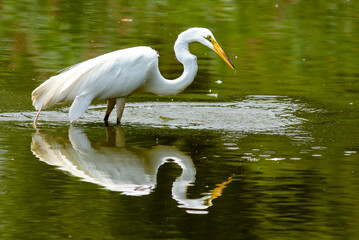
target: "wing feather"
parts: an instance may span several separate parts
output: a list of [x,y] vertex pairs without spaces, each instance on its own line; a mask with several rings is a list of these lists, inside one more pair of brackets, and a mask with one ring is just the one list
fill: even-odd
[[105,92],[114,91],[113,87],[115,82],[119,80],[121,75],[123,75],[122,87],[126,88],[129,84],[134,87],[135,84],[131,85],[129,81],[134,79],[128,79],[137,71],[144,69],[143,63],[150,61],[158,56],[156,51],[148,47],[136,47],[127,49],[114,51],[97,57],[75,65],[66,69],[59,74],[50,78],[32,92],[32,99],[34,107],[37,109],[50,107],[56,103],[69,102],[73,101],[77,96],[82,95],[92,100]]

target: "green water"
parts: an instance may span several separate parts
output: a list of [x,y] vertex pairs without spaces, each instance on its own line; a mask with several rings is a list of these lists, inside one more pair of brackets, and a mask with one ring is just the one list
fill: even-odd
[[[354,0],[320,1],[51,1],[5,1],[0,3],[0,239],[327,239],[357,239],[359,235],[359,40],[359,2]],[[124,113],[122,129],[112,124],[107,128],[103,125],[104,102],[90,109],[83,119],[71,127],[67,121],[68,105],[52,108],[41,115],[37,132],[31,125],[35,112],[30,99],[31,91],[59,70],[95,56],[122,48],[143,45],[151,46],[159,52],[161,73],[168,78],[177,78],[183,69],[174,56],[173,45],[179,33],[194,25],[209,28],[236,67],[235,73],[213,52],[198,44],[191,45],[191,50],[198,58],[199,69],[195,82],[180,95],[167,97],[142,94],[132,96]]]

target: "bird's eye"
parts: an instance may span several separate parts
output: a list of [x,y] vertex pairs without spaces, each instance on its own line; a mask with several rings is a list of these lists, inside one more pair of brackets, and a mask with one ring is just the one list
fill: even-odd
[[205,37],[205,39],[212,43],[213,41],[213,39],[211,35],[209,35]]

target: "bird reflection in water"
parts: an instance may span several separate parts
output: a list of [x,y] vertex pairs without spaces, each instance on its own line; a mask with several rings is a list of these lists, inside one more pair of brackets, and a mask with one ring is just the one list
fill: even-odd
[[107,132],[108,144],[91,143],[81,128],[71,126],[69,129],[69,139],[71,144],[64,144],[64,139],[60,139],[49,134],[43,134],[38,131],[34,133],[32,138],[31,149],[34,155],[47,164],[56,166],[60,169],[80,178],[84,181],[97,184],[109,190],[119,192],[124,195],[137,196],[149,195],[156,188],[157,175],[159,167],[168,162],[173,162],[177,164],[181,167],[182,171],[181,175],[175,180],[172,186],[172,197],[178,202],[178,206],[192,213],[207,213],[206,209],[212,205],[212,200],[221,196],[223,190],[228,183],[232,181],[231,177],[224,182],[219,184],[211,191],[203,193],[201,198],[187,198],[187,191],[188,187],[194,184],[196,177],[196,170],[191,158],[176,148],[171,146],[158,145],[148,149],[134,148],[126,147],[124,131],[121,127],[117,127],[116,131],[110,127],[107,128]]

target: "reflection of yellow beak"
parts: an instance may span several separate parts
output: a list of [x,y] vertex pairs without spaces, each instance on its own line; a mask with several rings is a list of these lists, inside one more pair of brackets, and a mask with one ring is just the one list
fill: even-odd
[[220,46],[216,41],[214,41],[212,42],[215,52],[232,68],[234,71],[235,69],[235,68],[233,64],[227,56],[223,50]]

